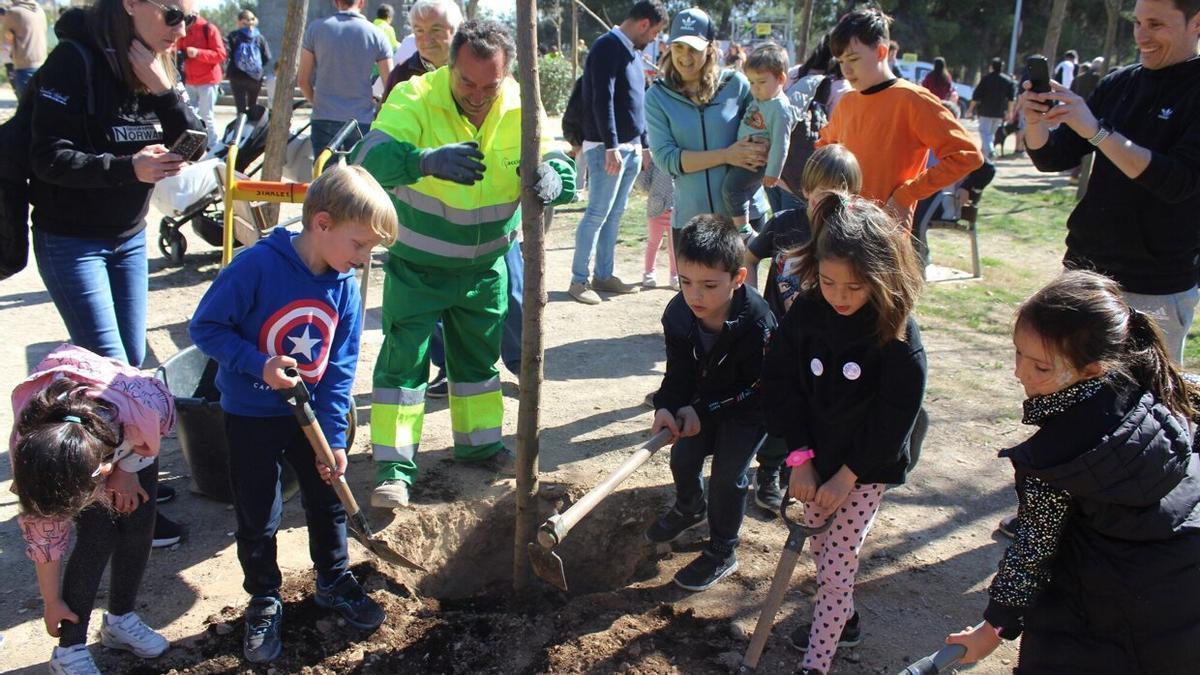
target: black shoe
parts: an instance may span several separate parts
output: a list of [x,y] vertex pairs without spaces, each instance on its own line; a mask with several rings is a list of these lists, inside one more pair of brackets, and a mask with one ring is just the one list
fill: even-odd
[[280,655],[282,646],[280,636],[283,610],[279,599],[272,596],[260,596],[252,598],[245,612],[245,632],[243,650],[245,658],[252,663],[264,664],[272,662]]
[[[839,648],[857,646],[861,641],[859,615],[856,610],[843,628],[837,646]],[[800,651],[806,651],[808,647],[811,624],[803,624],[790,634],[791,644]]]
[[698,557],[674,575],[674,583],[682,588],[692,591],[703,591],[737,570],[738,566],[736,555],[732,552],[726,555],[722,555],[706,547]]
[[480,468],[508,477],[515,477],[516,473],[516,453],[506,447],[502,447],[501,449],[491,456],[480,460],[466,462],[468,465]]
[[448,382],[445,370],[439,370],[433,381],[428,384],[426,394],[427,398],[446,398],[448,395]]
[[172,501],[177,495],[175,488],[168,485],[159,484],[157,488],[156,501],[157,504],[163,504]]
[[685,531],[703,522],[705,518],[705,508],[695,513],[684,513],[674,505],[668,512],[656,520],[646,532],[645,536],[650,542],[663,543],[673,541]]
[[156,513],[156,518],[153,535],[152,548],[159,548],[168,547],[181,542],[182,530],[180,526],[160,513]]
[[361,629],[372,630],[379,627],[387,617],[382,607],[364,592],[352,573],[346,572],[330,588],[325,588],[318,579],[316,586],[315,602],[320,607],[334,610],[341,614],[349,624]]
[[757,487],[755,493],[755,503],[760,507],[774,514],[778,514],[783,498],[783,492],[780,485],[780,475],[777,467],[760,467],[756,474]]

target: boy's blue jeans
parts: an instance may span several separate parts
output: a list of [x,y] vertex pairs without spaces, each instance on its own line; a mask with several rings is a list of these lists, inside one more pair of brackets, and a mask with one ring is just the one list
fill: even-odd
[[127,238],[89,239],[52,235],[35,228],[33,232],[33,247],[39,273],[56,308],[65,324],[72,343],[105,357],[114,358],[139,368],[145,358],[148,285],[148,268],[144,230]]
[[[760,423],[746,423],[736,419],[710,420],[702,421],[700,434],[680,439],[671,449],[670,464],[676,488],[676,506],[682,513],[696,513],[707,510],[710,533],[710,549],[722,555],[732,554],[738,543],[738,534],[746,509],[746,491],[749,485],[748,471],[758,441],[765,431]],[[713,455],[706,501],[702,475],[705,457]]]
[[282,461],[291,463],[297,477],[307,525],[310,556],[316,569],[318,582],[325,587],[332,586],[348,568],[346,513],[333,488],[321,480],[316,468],[315,453],[294,417],[252,417],[233,414],[226,411],[225,428],[229,446],[229,465],[237,524],[236,536],[238,555],[244,574],[243,588],[252,596],[279,596],[282,578],[277,562],[276,533],[280,525],[282,510]]

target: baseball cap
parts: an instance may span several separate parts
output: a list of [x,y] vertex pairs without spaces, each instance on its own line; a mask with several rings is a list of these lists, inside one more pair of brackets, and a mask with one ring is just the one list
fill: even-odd
[[704,51],[714,36],[714,29],[708,14],[701,9],[693,7],[676,14],[671,21],[669,36],[669,43],[681,42],[699,51]]

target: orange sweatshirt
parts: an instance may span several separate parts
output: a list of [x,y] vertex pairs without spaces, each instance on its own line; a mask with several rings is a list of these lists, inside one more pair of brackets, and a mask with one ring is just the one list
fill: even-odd
[[[858,159],[863,175],[862,195],[884,204],[893,196],[898,205],[911,211],[916,202],[956,182],[981,165],[984,160],[976,142],[934,95],[927,90],[903,79],[896,79],[888,86],[878,85],[864,92],[854,91],[846,93],[835,108],[829,122],[821,132],[816,147],[837,142],[847,147]],[[938,159],[938,164],[926,170],[928,151]]]

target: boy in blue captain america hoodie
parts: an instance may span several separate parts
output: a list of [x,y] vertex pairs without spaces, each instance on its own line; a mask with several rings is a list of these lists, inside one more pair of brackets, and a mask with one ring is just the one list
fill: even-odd
[[[364,592],[348,569],[346,514],[329,482],[345,472],[347,424],[361,332],[361,297],[354,270],[365,263],[373,247],[396,236],[396,214],[386,193],[362,168],[338,166],[328,170],[310,186],[303,209],[304,231],[295,234],[279,228],[237,257],[218,276],[198,306],[189,327],[194,344],[219,363],[217,378],[230,452],[229,462],[237,522],[237,548],[244,575],[244,589],[252,596],[246,612],[245,657],[253,663],[267,663],[279,656],[282,610],[275,538],[282,510],[280,479],[283,459],[289,461],[297,475],[308,529],[310,554],[316,569],[316,604],[339,611],[352,626],[376,629],[385,618],[383,610]],[[284,400],[274,391],[292,386],[302,380],[310,393],[316,416],[335,454],[336,468],[322,466]],[[289,377],[284,370],[294,366],[300,378]]]

